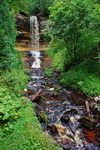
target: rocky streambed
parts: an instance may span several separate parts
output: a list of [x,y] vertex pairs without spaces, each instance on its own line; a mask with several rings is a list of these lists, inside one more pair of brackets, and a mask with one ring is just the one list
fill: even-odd
[[50,65],[50,60],[48,59],[44,59],[45,57],[45,53],[41,52],[40,58],[42,62],[42,67],[40,68],[31,68],[32,65],[35,60],[31,52],[25,52],[26,57],[25,66],[30,70],[26,73],[31,76],[31,79],[28,84],[28,89],[24,91],[26,96],[34,103],[34,107],[36,112],[36,116],[37,116],[42,126],[43,130],[48,131],[49,134],[61,145],[64,150],[99,150],[100,134],[99,132],[100,128],[100,121],[99,123],[100,115],[100,106],[99,108],[100,104],[99,98],[92,100],[88,99],[86,96],[76,92],[71,89],[67,89],[61,86],[58,81],[57,78],[60,74],[57,72],[52,70],[52,76],[47,77],[44,73],[45,67],[51,66]]

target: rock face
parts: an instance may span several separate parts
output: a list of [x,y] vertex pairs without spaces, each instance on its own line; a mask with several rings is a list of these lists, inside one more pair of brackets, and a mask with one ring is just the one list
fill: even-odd
[[37,15],[38,20],[39,24],[40,32],[42,32],[40,31],[44,29],[48,22],[48,17]]
[[[28,49],[26,48],[31,48],[31,41],[30,26],[30,16],[23,14],[18,14],[17,16],[16,14],[16,18],[17,34],[17,47],[22,47]],[[44,30],[45,26],[46,26],[48,21],[48,17],[42,17],[39,15],[37,15],[37,17],[39,25],[39,34],[40,40],[39,38],[40,44],[40,45],[44,45],[48,43],[44,42],[44,33],[41,31]]]
[[23,31],[30,32],[30,28],[29,25],[30,27],[29,20],[29,16],[23,15],[24,14],[20,14],[16,15],[16,20],[17,30],[20,31],[25,30]]

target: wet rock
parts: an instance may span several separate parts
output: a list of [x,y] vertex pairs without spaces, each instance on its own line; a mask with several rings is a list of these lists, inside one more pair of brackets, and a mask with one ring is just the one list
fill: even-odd
[[98,123],[94,118],[85,116],[83,117],[78,120],[81,124],[82,125],[86,127],[87,128],[91,129],[95,128]]
[[67,127],[66,129],[66,133],[65,131],[66,135],[67,135],[73,139],[74,139],[74,135],[71,130],[70,131]]
[[26,68],[30,68],[30,65],[28,61],[25,61],[24,64],[25,69]]
[[27,52],[22,53],[27,56],[25,57],[29,57],[33,55],[29,52],[31,51],[27,51]]
[[64,115],[69,115],[70,116],[77,115],[78,114],[78,110],[76,109],[69,109],[71,110],[66,110],[64,113]]
[[61,104],[65,105],[69,105],[72,104],[68,101],[65,101]]
[[81,139],[82,138],[80,138],[82,133],[79,131],[81,130],[77,130],[75,134],[74,138],[77,144],[77,148],[78,147],[82,148],[83,147],[83,143]]
[[51,132],[55,135],[59,135],[59,133],[65,134],[64,133],[66,132],[66,128],[63,126],[59,124],[53,124],[51,127]]
[[67,114],[63,114],[61,118],[61,121],[65,123],[67,123],[69,120],[69,116]]
[[96,97],[93,99],[96,101],[100,101],[100,96]]
[[96,114],[94,115],[96,119],[100,120],[100,110],[99,112],[96,108],[95,110]]
[[65,143],[66,142],[70,143],[71,141],[71,143],[76,142],[74,140],[66,135],[62,135],[64,136],[60,136],[60,138],[58,140],[60,143],[61,141]]
[[91,112],[94,117],[99,120],[100,118],[100,101],[94,102],[96,101],[92,101],[90,104],[90,106]]
[[65,133],[66,129],[63,125],[58,124],[54,124],[58,131],[58,132],[63,133]]
[[51,127],[50,131],[52,132],[54,136],[58,136],[59,134],[57,129],[55,125],[53,124]]
[[92,108],[92,112],[95,117],[95,118],[100,119],[100,103],[96,103],[94,107]]
[[31,67],[33,63],[35,59],[33,59],[35,58],[31,56],[28,60],[28,61],[30,65]]
[[70,122],[73,123],[77,122],[77,119],[73,116],[70,117]]
[[24,30],[25,31],[29,31],[29,17],[23,14],[17,14],[16,16],[16,20],[17,28],[19,31]]

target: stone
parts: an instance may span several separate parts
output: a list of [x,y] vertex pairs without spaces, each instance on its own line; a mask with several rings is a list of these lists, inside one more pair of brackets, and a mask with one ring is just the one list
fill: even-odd
[[91,129],[95,128],[98,123],[96,119],[95,121],[95,119],[91,117],[84,116],[82,117],[78,120],[81,124],[82,125],[87,128],[90,129]]
[[100,96],[96,97],[93,99],[97,102],[98,101],[100,101]]
[[33,59],[35,58],[31,56],[28,60],[28,61],[30,65],[31,67],[33,63],[35,59]]
[[19,31],[24,30],[25,31],[29,31],[29,17],[23,14],[17,14],[16,16],[16,20],[17,28]]
[[67,114],[63,114],[61,118],[61,121],[65,123],[67,123],[69,120],[69,116]]
[[65,142],[69,142],[70,143],[71,142],[72,143],[76,142],[74,140],[66,135],[62,135],[64,136],[59,136],[61,137],[57,140],[60,142],[63,141],[65,144]]
[[60,134],[58,133],[64,134],[66,132],[66,128],[63,126],[59,124],[53,124],[51,127],[51,132],[56,136]]
[[73,109],[65,111],[63,115],[61,117],[61,121],[65,123],[67,123],[69,120],[71,115],[72,116],[78,114],[78,111],[76,109]]
[[55,125],[53,124],[51,127],[50,131],[52,132],[54,136],[58,136],[59,134],[57,129]]
[[92,108],[92,112],[96,119],[97,118],[99,121],[100,117],[100,103],[96,103],[94,107]]
[[71,116],[72,115],[77,115],[78,114],[78,110],[74,109],[72,109],[70,110],[65,112],[65,114],[67,114]]

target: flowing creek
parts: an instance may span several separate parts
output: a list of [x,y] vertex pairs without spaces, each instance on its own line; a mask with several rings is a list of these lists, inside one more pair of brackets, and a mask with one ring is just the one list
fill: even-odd
[[[69,88],[65,88],[61,86],[57,78],[58,76],[59,78],[59,72],[53,71],[52,72],[52,76],[49,77],[44,74],[44,71],[45,67],[50,67],[51,59],[52,58],[47,57],[44,51],[39,52],[39,41],[37,25],[38,25],[36,17],[32,17],[30,18],[30,22],[32,37],[32,41],[34,42],[35,41],[34,45],[32,44],[33,49],[35,46],[35,51],[28,51],[24,52],[24,53],[26,57],[25,66],[28,68],[29,72],[27,72],[31,77],[31,79],[27,85],[28,89],[24,91],[26,96],[34,103],[34,106],[36,114],[42,126],[43,130],[48,132],[62,147],[65,150],[99,150],[100,134],[99,132],[100,128],[100,123],[99,121],[100,117],[99,115],[100,111],[98,107],[100,103],[97,99],[97,101],[92,100],[88,103],[87,99],[89,98],[86,96],[76,92]],[[88,112],[88,108],[90,108],[90,113]],[[90,104],[90,106],[87,105]],[[35,30],[34,32],[32,31]]]
[[[37,92],[42,88],[42,92],[33,100],[36,113],[36,115],[39,119],[39,120],[42,125],[43,130],[48,131],[49,134],[59,143],[60,143],[64,150],[99,150],[100,135],[99,133],[100,125],[98,120],[99,118],[99,113],[92,102],[91,103],[91,111],[90,118],[87,114],[85,103],[85,101],[87,97],[72,90],[61,87],[57,79],[57,77],[60,75],[56,72],[52,72],[52,77],[49,77],[45,76],[43,72],[45,67],[43,65],[50,66],[50,61],[45,60],[45,52],[40,52],[36,51],[32,52],[25,52],[27,59],[28,57],[28,62],[30,62],[30,66],[28,74],[30,74],[31,78],[31,80],[28,84],[28,90],[25,92],[27,97],[32,101],[32,99]],[[41,67],[36,64],[36,58],[38,58],[38,63],[42,62]],[[32,61],[32,57],[34,61],[33,63]]]

